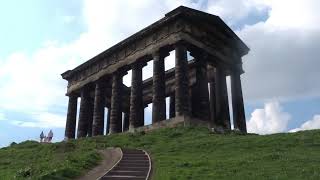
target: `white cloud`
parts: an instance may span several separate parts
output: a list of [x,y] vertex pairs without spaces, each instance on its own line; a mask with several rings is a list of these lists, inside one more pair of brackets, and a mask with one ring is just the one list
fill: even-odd
[[312,120],[309,120],[305,122],[298,128],[293,129],[288,132],[295,132],[304,130],[319,129],[320,129],[320,115],[314,115]]
[[251,115],[251,116],[249,121],[247,121],[247,126],[248,132],[253,133],[264,134],[268,134],[282,132],[286,131],[288,123],[291,118],[290,114],[286,112],[283,111],[282,108],[278,102],[274,100],[265,104],[263,109],[255,109]]
[[320,71],[316,68],[320,66],[318,59],[320,52],[318,48],[320,45],[320,26],[317,25],[320,23],[320,11],[316,8],[320,6],[319,1],[315,0],[300,1],[298,0],[291,1],[268,1],[270,6],[269,17],[265,22],[261,22],[254,25],[245,27],[237,33],[251,49],[248,55],[244,57],[244,68],[245,72],[243,76],[243,91],[246,99],[251,100],[262,100],[275,98],[283,100],[288,100],[296,98],[315,97],[320,97],[320,79],[319,81]]
[[71,23],[75,20],[75,16],[67,15],[66,16],[62,16],[62,22],[66,24],[70,24]]
[[22,127],[42,128],[64,128],[65,126],[65,116],[55,115],[57,114],[45,113],[42,113],[38,114],[33,114],[35,121],[11,121],[12,124]]
[[5,114],[2,112],[0,112],[0,121],[5,120],[6,120]]
[[219,16],[224,20],[230,25],[236,24],[238,22],[247,18],[250,14],[251,13],[259,13],[266,10],[268,8],[267,4],[263,1],[259,0],[236,0],[238,1],[230,0],[217,0],[213,1],[208,1],[208,5],[207,10],[208,12]]

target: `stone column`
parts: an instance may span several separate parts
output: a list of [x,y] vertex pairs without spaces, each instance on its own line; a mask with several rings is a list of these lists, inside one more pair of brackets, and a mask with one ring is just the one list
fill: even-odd
[[172,94],[169,99],[170,99],[169,110],[169,118],[171,118],[175,117],[175,96],[176,95]]
[[121,132],[122,132],[122,123],[121,102],[121,96],[122,98],[121,88],[123,80],[122,76],[123,78],[124,73],[120,72],[114,72],[112,76],[112,91],[111,104],[110,123],[110,134]]
[[175,111],[175,115],[178,116],[186,115],[190,115],[189,107],[189,90],[188,86],[189,82],[188,77],[188,67],[187,54],[187,50],[184,44],[182,43],[178,43],[175,47]]
[[245,114],[244,107],[242,91],[240,74],[239,70],[235,69],[231,74],[231,86],[232,100],[234,127],[234,129],[237,129],[244,133],[247,133],[246,124]]
[[226,130],[230,130],[231,128],[229,110],[228,97],[227,88],[225,71],[221,68],[223,67],[217,67],[215,68],[216,86],[216,120],[217,126],[221,127]]
[[132,79],[131,83],[132,83],[131,87],[130,102],[130,107],[129,124],[129,128],[130,130],[139,126],[139,120],[143,118],[143,105],[142,78],[142,72],[143,64],[139,63],[135,63],[132,67]]
[[87,136],[88,124],[89,112],[90,102],[90,98],[89,91],[87,87],[84,87],[81,91],[81,101],[80,106],[79,119],[78,123],[77,138],[85,137]]
[[166,112],[165,91],[165,70],[164,59],[164,55],[159,52],[161,51],[156,51],[153,55],[153,84],[152,88],[153,92],[153,97],[152,101],[153,105],[152,112],[152,123],[158,122],[166,119]]
[[107,115],[106,128],[106,135],[110,134],[109,133],[110,125],[110,112],[111,114],[110,106],[107,111]]
[[196,82],[193,89],[192,96],[192,115],[200,119],[207,121],[209,121],[210,117],[209,106],[209,95],[208,88],[207,67],[207,61],[208,57],[206,53],[200,52],[194,52],[191,54],[195,57],[196,69]]
[[123,121],[124,122],[123,131],[125,131],[129,130],[129,119],[130,113],[128,112],[124,112],[124,116]]
[[93,128],[92,135],[94,136],[103,135],[104,131],[104,116],[105,110],[104,112],[105,106],[105,82],[102,80],[98,80],[95,85],[95,93],[94,104],[93,123]]
[[93,117],[94,105],[94,100],[95,99],[91,98],[89,100],[88,116],[88,132],[87,130],[88,137],[91,137],[92,135]]
[[215,84],[214,79],[211,79],[209,83],[210,89],[210,112],[211,122],[214,124],[212,125],[216,125],[216,99]]
[[65,134],[65,140],[71,139],[75,139],[76,120],[77,112],[77,96],[73,94],[72,94],[70,95],[69,96],[68,108],[67,115],[66,123]]

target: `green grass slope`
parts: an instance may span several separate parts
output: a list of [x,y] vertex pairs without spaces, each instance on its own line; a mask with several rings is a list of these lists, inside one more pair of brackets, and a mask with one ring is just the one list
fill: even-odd
[[79,175],[97,164],[101,158],[96,150],[112,146],[128,147],[133,148],[142,148],[148,151],[152,156],[154,168],[154,179],[197,179],[201,180],[210,179],[303,179],[320,179],[320,130],[307,131],[287,134],[278,134],[262,136],[256,135],[239,135],[235,134],[221,135],[211,133],[205,128],[190,128],[181,127],[170,129],[161,129],[151,133],[121,134],[104,137],[89,138],[72,141],[66,143],[44,144],[29,141],[6,148],[0,149],[0,179],[12,179],[15,177],[18,179],[70,179]]

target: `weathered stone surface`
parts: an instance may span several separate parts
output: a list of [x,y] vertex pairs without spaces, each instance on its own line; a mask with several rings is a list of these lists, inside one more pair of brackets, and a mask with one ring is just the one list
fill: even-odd
[[124,74],[123,72],[116,72],[118,73],[114,73],[112,77],[112,92],[111,105],[110,124],[110,129],[109,134],[118,133],[118,132],[122,132],[122,121],[121,102],[121,95],[122,91],[121,89],[121,85],[123,81],[123,78],[122,78]]
[[111,111],[109,107],[107,110],[107,114],[106,127],[106,135],[110,134],[109,133],[110,125],[110,117]]
[[65,138],[66,140],[70,139],[74,139],[75,137],[76,122],[77,110],[77,99],[78,97],[76,95],[72,94],[73,95],[69,95],[69,99],[68,106],[67,116],[65,132]]
[[238,70],[234,70],[232,74],[231,75],[231,84],[232,100],[234,127],[235,129],[239,129],[242,133],[247,133],[246,124],[245,114],[244,109],[243,98],[242,91],[240,74]]
[[209,99],[208,85],[207,70],[207,56],[205,53],[197,52],[193,52],[192,54],[196,59],[196,82],[192,91],[192,115],[197,118],[199,118],[203,120],[209,121],[210,117],[210,113],[209,108],[210,110]]
[[124,125],[123,123],[123,131],[125,131],[129,130],[129,121],[130,113],[128,112],[124,112],[123,121]]
[[216,99],[215,84],[214,80],[211,80],[209,84],[210,88],[210,113],[211,121],[215,126],[217,118],[216,117]]
[[139,63],[137,63],[132,66],[132,79],[131,83],[132,83],[131,87],[130,104],[129,126],[129,130],[130,129],[138,127],[139,123],[139,120],[143,118],[143,105],[142,86],[142,72],[143,64]]
[[175,94],[173,94],[171,95],[169,101],[170,99],[169,108],[169,118],[171,118],[175,117]]
[[105,100],[105,84],[104,80],[99,80],[101,81],[97,81],[95,85],[95,93],[94,106],[93,121],[93,125],[92,136],[103,135],[104,130],[104,126]]
[[152,103],[153,101],[152,112],[152,123],[167,119],[166,118],[166,113],[165,92],[165,79],[164,54],[160,54],[162,53],[158,51],[154,53],[153,54],[153,87],[152,85],[153,92],[153,96]]
[[85,137],[87,136],[88,128],[89,111],[90,103],[90,98],[89,89],[87,88],[83,88],[81,92],[80,110],[79,115],[78,127],[77,134],[77,138]]
[[88,108],[88,129],[87,133],[88,137],[91,137],[92,135],[93,117],[94,105],[94,98],[89,98],[89,102],[90,104]]
[[[82,93],[78,127],[78,138],[93,135],[102,135],[104,130],[104,106],[108,107],[107,135],[136,128],[144,125],[144,109],[148,104],[153,103],[152,114],[152,122],[156,124],[166,119],[166,96],[170,96],[170,108],[169,117],[191,119],[208,124],[220,131],[228,132],[231,127],[229,111],[226,76],[231,74],[232,92],[232,100],[235,128],[245,133],[246,128],[241,87],[240,75],[244,71],[238,65],[242,63],[241,56],[245,55],[249,49],[219,18],[184,7],[180,7],[167,14],[164,18],[91,59],[73,70],[63,73],[62,77],[68,81],[67,95]],[[70,98],[65,132],[66,138],[74,138],[76,107],[75,100]],[[153,77],[142,82],[142,68],[144,64],[153,59]],[[165,72],[164,58],[171,50],[175,50],[175,68]],[[122,83],[122,77],[132,67],[132,84],[130,88]],[[187,50],[192,53],[194,60],[187,62]],[[111,76],[111,80],[102,85],[100,79]],[[210,78],[210,97],[209,99],[208,80]],[[89,100],[94,97],[94,104]],[[184,123],[194,124],[187,120]],[[89,93],[88,87],[92,88]]]
[[179,42],[181,43],[176,44],[175,49],[175,88],[176,86],[175,93],[175,106],[176,116],[187,115],[191,114],[190,113],[189,108],[190,107],[189,102],[190,101],[189,96],[189,92],[188,88],[189,86],[189,82],[187,76],[188,72],[187,63],[188,65],[187,58],[187,51],[186,47],[183,43]]
[[216,67],[215,71],[216,83],[216,126],[220,126],[227,130],[230,130],[231,128],[229,110],[228,98],[227,89],[226,78],[224,70],[220,67]]

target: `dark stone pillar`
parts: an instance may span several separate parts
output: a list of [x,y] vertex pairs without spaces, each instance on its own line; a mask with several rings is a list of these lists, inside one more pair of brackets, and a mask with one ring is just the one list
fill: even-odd
[[142,86],[142,72],[143,64],[139,63],[137,63],[132,66],[132,83],[131,87],[130,104],[129,126],[129,128],[130,130],[139,126],[139,120],[140,122],[142,118],[143,120],[143,105]]
[[228,97],[226,80],[226,76],[224,70],[221,68],[223,67],[217,67],[215,68],[216,86],[216,120],[217,124],[216,125],[221,127],[227,130],[230,130],[231,128],[229,110]]
[[121,132],[122,132],[122,122],[121,103],[121,98],[122,96],[121,89],[123,78],[124,73],[116,72],[112,75],[112,91],[111,104],[110,123],[110,134]]
[[209,95],[208,88],[207,67],[207,55],[204,53],[192,53],[192,54],[196,59],[195,58],[196,68],[196,82],[193,88],[192,93],[192,114],[193,116],[206,121],[209,121],[210,117],[209,106]]
[[95,91],[94,106],[93,121],[93,125],[92,136],[103,135],[104,131],[104,116],[105,110],[104,112],[105,106],[105,85],[103,80],[98,80],[95,85]]
[[212,125],[216,125],[216,100],[215,83],[213,78],[212,81],[211,79],[209,84],[210,88],[210,112],[211,122],[214,124]]
[[69,95],[68,109],[67,116],[65,132],[65,140],[71,139],[75,139],[76,120],[77,112],[77,96],[72,94],[73,95]]
[[187,74],[188,74],[188,71],[187,50],[184,44],[180,43],[177,43],[175,47],[175,106],[176,116],[186,115],[190,115],[189,96],[189,90],[188,86],[189,82]]
[[160,53],[160,51],[156,51],[158,52],[153,53],[153,87],[152,85],[153,91],[153,97],[152,101],[153,105],[152,112],[152,123],[158,122],[166,119],[166,113],[165,92],[165,73],[164,58],[163,54]]
[[110,115],[111,113],[110,106],[107,110],[107,115],[106,128],[106,135],[110,134],[109,133],[110,125]]
[[130,113],[128,112],[124,112],[124,116],[123,123],[124,121],[123,131],[125,131],[129,130],[129,121]]
[[171,118],[175,117],[175,96],[176,95],[172,94],[169,99],[170,99],[169,110],[169,118]]
[[90,101],[89,92],[88,88],[84,87],[81,92],[81,101],[80,106],[79,119],[78,123],[77,138],[85,137],[87,136],[88,124],[89,113]]
[[91,98],[89,100],[88,116],[88,132],[87,130],[88,137],[91,137],[92,135],[93,117],[94,105],[94,100],[95,99]]
[[231,74],[231,83],[232,101],[233,111],[234,129],[238,129],[242,132],[247,134],[246,123],[244,107],[242,91],[240,74],[239,70],[234,70]]

